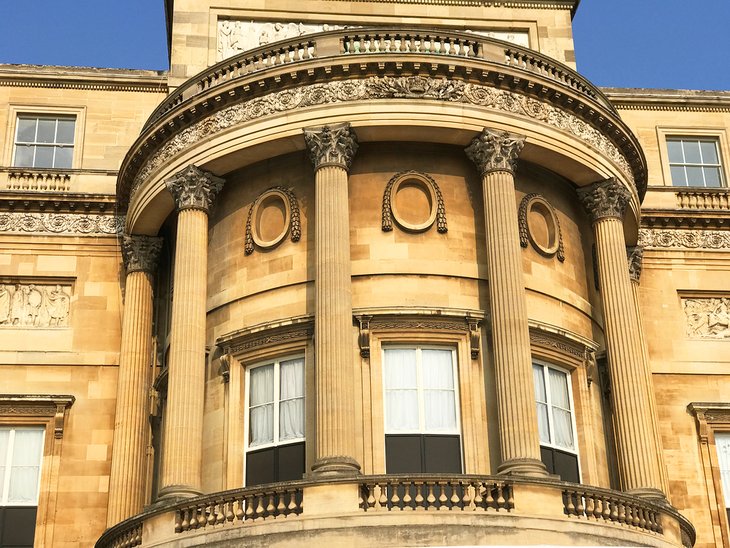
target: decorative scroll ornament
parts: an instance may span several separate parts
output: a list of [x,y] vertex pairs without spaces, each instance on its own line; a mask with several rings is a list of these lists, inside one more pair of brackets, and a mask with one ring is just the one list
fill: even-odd
[[56,235],[89,236],[104,236],[120,234],[123,230],[124,216],[88,214],[62,213],[11,212],[0,213],[0,232],[15,233],[32,233]]
[[[556,256],[561,263],[565,261],[564,247],[561,229],[557,215],[553,207],[539,193],[532,193],[525,196],[521,201],[518,212],[518,221],[521,247],[527,248],[530,243],[536,251],[547,257]],[[530,226],[529,216],[532,211],[544,218],[547,229],[547,241],[541,242]]]
[[484,128],[481,134],[473,140],[471,144],[465,149],[467,156],[474,162],[482,176],[495,171],[505,171],[514,175],[517,159],[524,146],[525,137],[507,132]]
[[138,271],[149,273],[153,273],[156,269],[163,242],[162,237],[154,237],[143,235],[124,235],[122,242],[122,252],[125,269],[127,273]]
[[70,294],[71,286],[58,284],[48,285],[41,285],[33,283],[26,284],[17,283],[13,284],[0,285],[0,327],[32,328],[63,327],[68,325],[71,298]]
[[[427,230],[436,222],[438,233],[444,233],[448,232],[443,196],[438,185],[434,179],[428,175],[414,170],[400,172],[393,176],[387,184],[384,193],[382,207],[382,232],[390,232],[393,228],[393,220],[406,231],[415,232],[422,232]],[[422,223],[411,223],[405,220],[399,213],[396,199],[399,189],[405,184],[411,184],[419,187],[429,195],[430,210]]]
[[350,166],[358,147],[356,136],[349,123],[309,128],[304,129],[305,141],[310,153],[311,160],[316,170],[325,166],[337,166],[349,171]]
[[173,197],[178,211],[189,209],[197,209],[208,212],[212,205],[214,199],[222,188],[225,181],[209,172],[201,169],[193,164],[182,170],[166,181],[166,185]]
[[[277,186],[269,189],[259,195],[251,206],[247,216],[245,232],[245,254],[249,255],[254,252],[255,244],[264,249],[272,248],[284,239],[286,233],[290,232],[290,240],[295,243],[301,239],[301,230],[300,213],[297,198],[291,190],[281,186]],[[258,224],[257,216],[262,205],[268,200],[278,200],[285,206],[286,213],[282,228],[274,239],[266,240],[258,236],[257,229],[251,225]]]
[[633,247],[627,247],[628,264],[630,279],[639,284],[642,269],[643,259],[643,246],[635,246]]
[[626,158],[602,131],[571,113],[542,101],[514,92],[462,81],[418,76],[408,77],[374,77],[308,85],[276,92],[231,105],[218,111],[178,132],[154,152],[135,175],[131,185],[131,196],[151,176],[153,172],[176,155],[210,136],[235,126],[267,116],[302,108],[347,102],[377,99],[389,100],[394,98],[427,99],[468,104],[525,117],[540,122],[574,136],[611,160],[620,168],[626,180],[634,184],[633,172]]
[[577,193],[579,200],[593,223],[603,218],[610,217],[622,219],[626,208],[631,198],[631,193],[626,187],[614,178],[610,178],[603,181],[594,183],[586,187],[578,188]]
[[682,302],[686,318],[687,332],[688,336],[697,338],[730,339],[730,297],[683,298]]
[[642,228],[639,232],[639,244],[645,248],[678,248],[701,249],[730,249],[730,231],[706,230],[697,229],[693,230]]

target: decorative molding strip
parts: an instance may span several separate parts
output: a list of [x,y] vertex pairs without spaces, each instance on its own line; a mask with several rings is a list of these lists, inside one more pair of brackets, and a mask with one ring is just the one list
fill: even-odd
[[[299,242],[301,235],[300,211],[297,198],[293,191],[282,186],[275,186],[263,192],[255,199],[250,208],[247,217],[245,229],[245,254],[249,255],[253,253],[255,248],[254,243],[265,249],[272,248],[282,241],[286,233],[290,231],[290,238],[293,243]],[[255,234],[252,225],[252,219],[254,216],[254,212],[258,212],[259,206],[265,202],[267,198],[277,199],[277,196],[284,203],[286,211],[284,222],[284,226],[277,237],[270,241],[264,241],[259,235]]]
[[575,334],[570,333],[557,327],[534,321],[530,321],[529,329],[531,346],[541,348],[549,354],[557,354],[561,360],[567,363],[571,363],[576,367],[585,367],[588,386],[599,379],[599,374],[596,353],[598,346],[595,342]]
[[0,233],[34,233],[56,235],[97,236],[119,235],[123,232],[124,222],[124,216],[91,214],[60,213],[10,212],[0,213]]
[[710,230],[704,230],[700,229],[694,230],[666,229],[654,228],[641,228],[639,231],[639,238],[638,245],[647,248],[676,248],[699,249],[708,249],[725,250],[730,249],[730,231]]
[[295,341],[302,341],[310,339],[314,332],[314,319],[310,316],[302,316],[283,321],[267,322],[239,330],[222,336],[216,342],[216,346],[221,348],[224,354],[235,356],[240,353],[271,345]]
[[469,104],[518,115],[543,123],[572,135],[610,159],[619,166],[626,180],[635,186],[634,176],[628,161],[621,152],[604,133],[587,122],[567,111],[533,98],[518,93],[463,81],[419,76],[387,77],[374,76],[364,79],[352,79],[309,85],[280,91],[234,104],[222,109],[178,132],[153,153],[136,174],[131,186],[131,196],[154,171],[180,153],[201,141],[238,125],[267,116],[302,108],[348,102],[359,102],[365,100],[422,99]]
[[[537,193],[532,193],[526,195],[521,201],[518,212],[518,221],[521,247],[527,248],[529,242],[538,253],[548,257],[556,256],[560,262],[564,262],[565,258],[564,245],[562,236],[562,232],[557,214],[551,204],[541,195]],[[540,212],[545,219],[546,224],[548,228],[548,238],[550,238],[549,233],[553,232],[553,239],[548,241],[546,246],[537,241],[536,235],[532,234],[528,220],[528,214],[534,206],[536,206],[544,211]]]
[[[394,217],[397,224],[409,232],[422,232],[427,230],[436,222],[438,233],[444,233],[448,232],[444,201],[440,188],[434,179],[427,174],[413,170],[399,172],[391,178],[387,184],[384,193],[382,205],[382,232],[392,232]],[[395,199],[401,183],[412,181],[426,189],[430,196],[431,208],[426,222],[416,225],[401,219],[397,212],[397,204],[394,208]]]
[[72,285],[66,282],[53,284],[23,283],[16,282],[9,284],[0,284],[0,328],[43,328],[68,327],[69,319]]
[[686,332],[689,337],[693,338],[730,340],[730,293],[725,296],[681,298],[683,311],[686,317]]
[[2,394],[0,397],[0,416],[28,416],[53,419],[54,435],[55,439],[62,439],[64,431],[64,422],[66,411],[72,406],[75,401],[74,395],[24,395]]

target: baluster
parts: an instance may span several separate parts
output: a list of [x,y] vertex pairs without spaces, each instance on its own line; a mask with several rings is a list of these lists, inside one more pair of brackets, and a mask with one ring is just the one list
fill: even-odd
[[386,482],[385,486],[379,485],[378,484],[379,492],[378,500],[379,502],[379,507],[387,507],[388,500],[387,493],[387,486],[388,484]]
[[462,502],[463,502],[462,508],[467,508],[473,511],[476,510],[475,500],[475,493],[476,491],[471,481],[464,490]]
[[274,493],[270,493],[268,496],[268,503],[265,510],[266,511],[267,517],[272,515],[275,509],[274,500]]
[[276,506],[276,514],[279,515],[284,515],[285,509],[286,511],[286,506],[284,503],[284,497],[287,492],[286,491],[284,492],[279,494],[277,498],[278,498],[278,503]]
[[250,495],[245,499],[245,519],[254,519],[254,509],[255,497]]
[[198,526],[198,508],[193,506],[190,510],[189,530],[190,529],[196,529]]
[[499,508],[495,504],[495,500],[493,496],[493,492],[496,488],[498,484],[487,484],[486,489],[486,506],[494,508]]
[[504,492],[504,487],[501,483],[496,485],[497,489],[497,498],[496,500],[497,508],[503,508],[505,504]]
[[428,488],[428,494],[426,500],[428,503],[427,508],[433,507],[434,503],[435,503],[436,499],[433,492],[434,488],[434,482],[427,482]]
[[[486,489],[485,484],[481,482],[477,482],[474,486],[474,498],[473,500],[475,507],[484,508],[483,504],[484,502],[483,494]],[[488,503],[486,506],[489,507]]]
[[626,506],[623,501],[619,501],[618,518],[619,523],[623,523],[622,524],[627,522],[626,507]]
[[596,501],[593,497],[587,496],[585,500],[585,513],[586,517],[594,517],[594,512]]
[[243,521],[244,517],[245,497],[235,500],[235,507],[236,505],[235,515],[236,521]]
[[367,492],[367,498],[365,502],[367,508],[369,508],[374,507],[376,503],[376,499],[373,494],[374,489],[378,487],[371,484],[367,484],[366,486]]
[[[450,499],[451,504],[451,508],[456,506],[462,501],[458,492],[460,489],[463,494],[463,482],[451,483],[452,495]],[[463,508],[463,505],[460,507]]]
[[175,515],[175,533],[179,533],[183,531],[183,527],[184,519],[182,515],[185,511],[183,510],[178,510]]
[[384,41],[385,50],[384,51],[388,53],[392,50],[391,49],[392,42],[388,35],[386,35],[386,37]]
[[575,515],[575,508],[573,500],[574,493],[569,491],[564,491],[564,495],[566,499],[565,508],[566,512],[570,515]]
[[404,490],[404,495],[402,499],[403,503],[403,507],[407,507],[412,508],[412,497],[410,492],[413,485],[412,482],[403,482]]
[[400,500],[398,493],[397,494],[398,488],[398,482],[389,482],[389,488],[391,491],[391,495],[389,503],[390,503],[390,508],[401,508],[399,504]]
[[647,524],[648,522],[646,518],[647,510],[644,508],[639,508],[639,516],[640,520],[639,523],[639,527],[643,528],[647,528]]
[[448,499],[445,492],[448,484],[445,482],[437,482],[440,491],[438,499],[439,503],[439,509],[443,508],[447,504]]
[[415,482],[416,492],[415,502],[416,504],[416,508],[423,508],[424,497],[423,496],[423,490],[424,484],[421,482]]

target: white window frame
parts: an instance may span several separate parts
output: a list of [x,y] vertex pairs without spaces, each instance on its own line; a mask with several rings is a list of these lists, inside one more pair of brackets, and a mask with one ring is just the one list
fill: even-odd
[[[0,425],[0,430],[8,430],[9,434],[7,452],[5,458],[5,470],[4,477],[0,478],[2,482],[2,490],[0,490],[0,507],[18,507],[22,506],[33,507],[38,507],[43,467],[43,459],[45,447],[46,429],[42,426],[24,426]],[[15,434],[18,430],[25,431],[31,430],[39,432],[41,440],[39,460],[36,481],[37,486],[34,500],[31,502],[9,502],[8,500],[12,468],[12,457],[14,448]]]
[[[718,461],[718,469],[720,476],[720,483],[724,501],[725,509],[730,508],[730,454],[727,459],[723,459],[721,455],[721,444],[724,450],[730,453],[730,433],[723,431],[714,433],[715,443]],[[722,440],[727,444],[718,443],[718,439]],[[723,462],[725,462],[726,468],[723,468]]]
[[[575,415],[575,403],[572,391],[572,382],[571,372],[565,369],[543,361],[533,360],[531,365],[541,367],[546,389],[546,402],[548,410],[548,425],[550,437],[550,441],[546,443],[540,440],[540,445],[568,453],[576,455],[578,461],[579,477],[582,477],[580,467],[579,448]],[[549,377],[546,373],[549,368],[565,375],[568,392],[568,396],[571,407],[569,411],[571,416],[571,425],[574,445],[574,449],[567,448],[554,443],[554,428],[553,407],[549,382]],[[536,408],[538,404],[536,400]]]
[[[725,127],[691,127],[657,126],[656,130],[663,182],[658,183],[677,191],[689,189],[704,189],[720,191],[728,188],[728,167],[727,162],[730,157],[730,148]],[[683,138],[693,140],[716,140],[722,183],[721,187],[674,186],[672,181],[667,139],[681,139]]]
[[[386,367],[386,352],[391,349],[416,350],[416,366],[419,419],[419,426],[418,431],[406,430],[388,431],[388,413],[385,396],[387,388],[386,383],[386,374],[382,375],[383,412],[384,420],[383,426],[385,435],[406,435],[410,434],[433,435],[459,435],[461,447],[463,445],[462,434],[461,416],[457,354],[455,349],[451,347],[434,345],[383,345],[382,350],[382,367],[384,372]],[[421,354],[422,350],[446,350],[451,352],[455,413],[456,419],[455,430],[427,431],[425,424],[425,415],[424,392],[422,381],[422,365]],[[463,446],[461,452],[463,462]]]
[[[675,136],[670,134],[667,139],[668,156],[671,182],[673,187],[686,188],[722,188],[726,186],[723,168],[722,157],[718,139],[714,137],[688,136],[681,135]],[[669,142],[679,142],[682,149],[684,151],[684,143],[711,143],[714,147],[718,162],[714,163],[706,162],[703,157],[700,163],[687,162],[683,157],[683,162],[673,162],[669,154]],[[703,179],[703,185],[690,185],[686,171],[686,167],[697,167],[702,169]],[[718,186],[708,186],[706,180],[704,168],[714,168],[718,170],[720,181]],[[685,169],[685,178],[689,184],[684,185],[676,184],[672,176],[671,171],[672,167],[681,167]],[[700,156],[702,156],[702,151],[700,146]]]
[[[14,135],[12,165],[14,167],[29,169],[53,169],[57,170],[72,169],[77,127],[77,120],[75,115],[41,114],[24,113],[17,115]],[[54,134],[54,138],[53,142],[42,143],[37,140],[38,136],[38,125],[41,120],[51,120],[55,122]],[[36,132],[33,141],[26,141],[20,142],[18,134],[20,127],[20,120],[35,120]],[[58,125],[60,120],[72,120],[74,125],[73,132],[73,137],[70,143],[61,143],[57,141],[58,137]],[[18,146],[34,146],[33,161],[34,165],[28,166],[20,166],[16,165]],[[35,166],[36,156],[39,147],[47,147],[53,149],[52,166]],[[67,166],[56,166],[56,154],[59,149],[71,149],[71,165]]]
[[[245,368],[245,388],[244,407],[245,411],[244,448],[244,469],[245,467],[245,455],[251,452],[269,448],[287,445],[306,441],[306,360],[304,354],[294,354],[264,361]],[[303,367],[304,401],[303,405],[304,413],[304,429],[305,435],[300,438],[296,438],[279,441],[279,410],[281,401],[280,396],[280,364],[285,361],[301,359],[303,363]],[[272,442],[251,447],[249,443],[250,435],[250,391],[251,385],[250,374],[253,369],[274,365],[274,389],[273,438]]]

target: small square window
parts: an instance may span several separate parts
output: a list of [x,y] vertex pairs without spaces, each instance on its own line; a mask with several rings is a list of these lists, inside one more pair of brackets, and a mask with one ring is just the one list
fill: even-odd
[[719,187],[724,186],[724,182],[718,144],[718,140],[714,138],[698,137],[667,137],[667,148],[672,184],[674,186],[705,187]]
[[76,116],[52,116],[19,114],[17,118],[12,166],[17,167],[63,169],[68,169],[72,167]]

